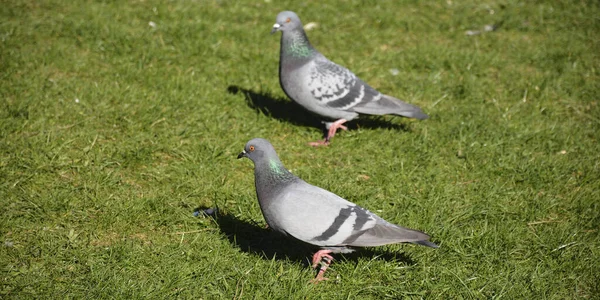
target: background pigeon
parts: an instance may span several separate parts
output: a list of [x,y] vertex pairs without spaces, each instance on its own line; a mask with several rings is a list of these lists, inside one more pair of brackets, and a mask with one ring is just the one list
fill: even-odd
[[353,251],[352,247],[377,246],[394,243],[409,242],[435,248],[439,247],[428,240],[429,236],[422,232],[389,223],[373,213],[326,190],[309,184],[291,173],[284,167],[273,147],[266,139],[256,138],[248,142],[238,158],[247,157],[254,162],[255,185],[258,199],[262,213],[269,227],[281,233],[322,248],[314,254],[312,261],[314,269],[323,259],[324,263],[314,281],[318,282],[324,279],[323,274],[333,258],[329,253],[348,253]]
[[282,11],[278,16],[271,32],[281,31],[279,77],[282,88],[288,97],[310,111],[333,122],[324,122],[328,131],[324,141],[316,142],[310,145],[319,145],[328,144],[338,128],[347,129],[343,124],[348,121],[356,118],[359,114],[378,115],[390,114],[419,119],[426,119],[428,116],[422,112],[420,108],[379,92],[364,82],[349,70],[332,62],[311,46],[299,18],[293,11]]

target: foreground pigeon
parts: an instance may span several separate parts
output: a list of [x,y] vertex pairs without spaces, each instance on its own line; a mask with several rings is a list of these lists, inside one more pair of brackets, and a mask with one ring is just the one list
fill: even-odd
[[324,141],[316,142],[310,145],[326,145],[335,134],[338,128],[347,129],[343,124],[348,121],[357,118],[359,114],[378,115],[385,115],[390,114],[419,119],[429,118],[420,108],[379,92],[364,82],[349,70],[332,62],[311,46],[299,18],[293,11],[282,11],[278,16],[271,32],[281,31],[279,75],[280,83],[287,96],[311,112],[333,122],[324,122],[328,131]]
[[348,253],[353,251],[352,247],[376,246],[404,242],[409,242],[435,248],[439,247],[428,240],[429,236],[422,232],[389,223],[371,212],[324,189],[311,185],[289,172],[283,165],[270,142],[260,138],[255,138],[248,142],[238,158],[246,157],[252,160],[255,166],[255,185],[258,199],[262,213],[269,227],[281,233],[322,248],[314,254],[312,261],[314,269],[321,261],[325,261],[314,282],[324,280],[323,274],[333,259],[330,253]]

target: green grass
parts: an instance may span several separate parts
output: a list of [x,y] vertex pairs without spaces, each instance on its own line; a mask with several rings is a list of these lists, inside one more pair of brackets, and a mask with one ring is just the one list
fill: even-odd
[[[74,1],[49,0],[41,1],[3,1],[0,10],[0,298],[216,298],[297,299],[313,298],[542,299],[597,298],[600,291],[600,103],[600,8],[595,1],[505,1],[496,3],[475,1],[339,1],[327,3],[286,1]],[[252,163],[234,159],[249,139],[262,136],[273,143],[287,167],[305,180],[332,191],[375,212],[393,222],[427,232],[441,247],[437,250],[410,245],[391,245],[337,258],[329,272],[330,281],[316,286],[307,283],[316,274],[306,265],[312,251],[267,231],[254,194]],[[268,34],[279,10],[295,10],[304,22],[318,22],[318,28],[308,32],[313,45],[335,62],[345,65],[377,89],[421,106],[431,117],[426,122],[390,117],[361,119],[353,124],[354,130],[338,134],[329,148],[310,148],[306,143],[322,137],[314,119],[289,102],[277,83],[279,36]],[[219,219],[192,217],[195,207],[220,207]],[[466,30],[479,30],[488,24],[501,24],[497,31],[465,36]]]

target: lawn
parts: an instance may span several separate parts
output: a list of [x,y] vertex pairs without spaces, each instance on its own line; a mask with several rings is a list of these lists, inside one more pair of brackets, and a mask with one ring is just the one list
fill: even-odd
[[[424,298],[429,299],[540,299],[597,298],[600,292],[600,11],[597,1],[327,1],[206,1],[176,0],[116,1],[17,0],[1,2],[0,13],[0,299],[63,298],[338,299]],[[308,182],[323,187],[396,223],[427,232],[440,249],[403,244],[365,249],[350,255],[338,255],[327,274],[330,280],[317,285],[308,284],[316,273],[307,265],[314,249],[281,237],[266,228],[255,195],[252,162],[235,158],[247,141],[257,136],[271,140],[287,168]],[[319,121],[288,100],[278,83],[279,34],[269,34],[279,10],[295,10],[305,24],[315,22],[317,27],[307,32],[312,44],[330,59],[345,66],[378,90],[420,106],[431,118],[421,121],[388,116],[362,118],[350,124],[351,130],[339,133],[328,147],[313,148],[306,144],[322,137]],[[195,210],[218,206],[217,216],[194,216]]]

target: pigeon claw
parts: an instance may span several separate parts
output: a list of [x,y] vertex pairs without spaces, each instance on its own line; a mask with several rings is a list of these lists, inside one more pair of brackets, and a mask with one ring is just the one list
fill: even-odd
[[314,147],[325,146],[329,145],[331,143],[326,139],[324,140],[314,142],[310,142],[308,143],[309,145]]
[[313,279],[309,282],[313,284],[318,284],[319,282],[329,280],[329,278],[323,277],[324,270],[323,272],[320,271],[316,278]]

